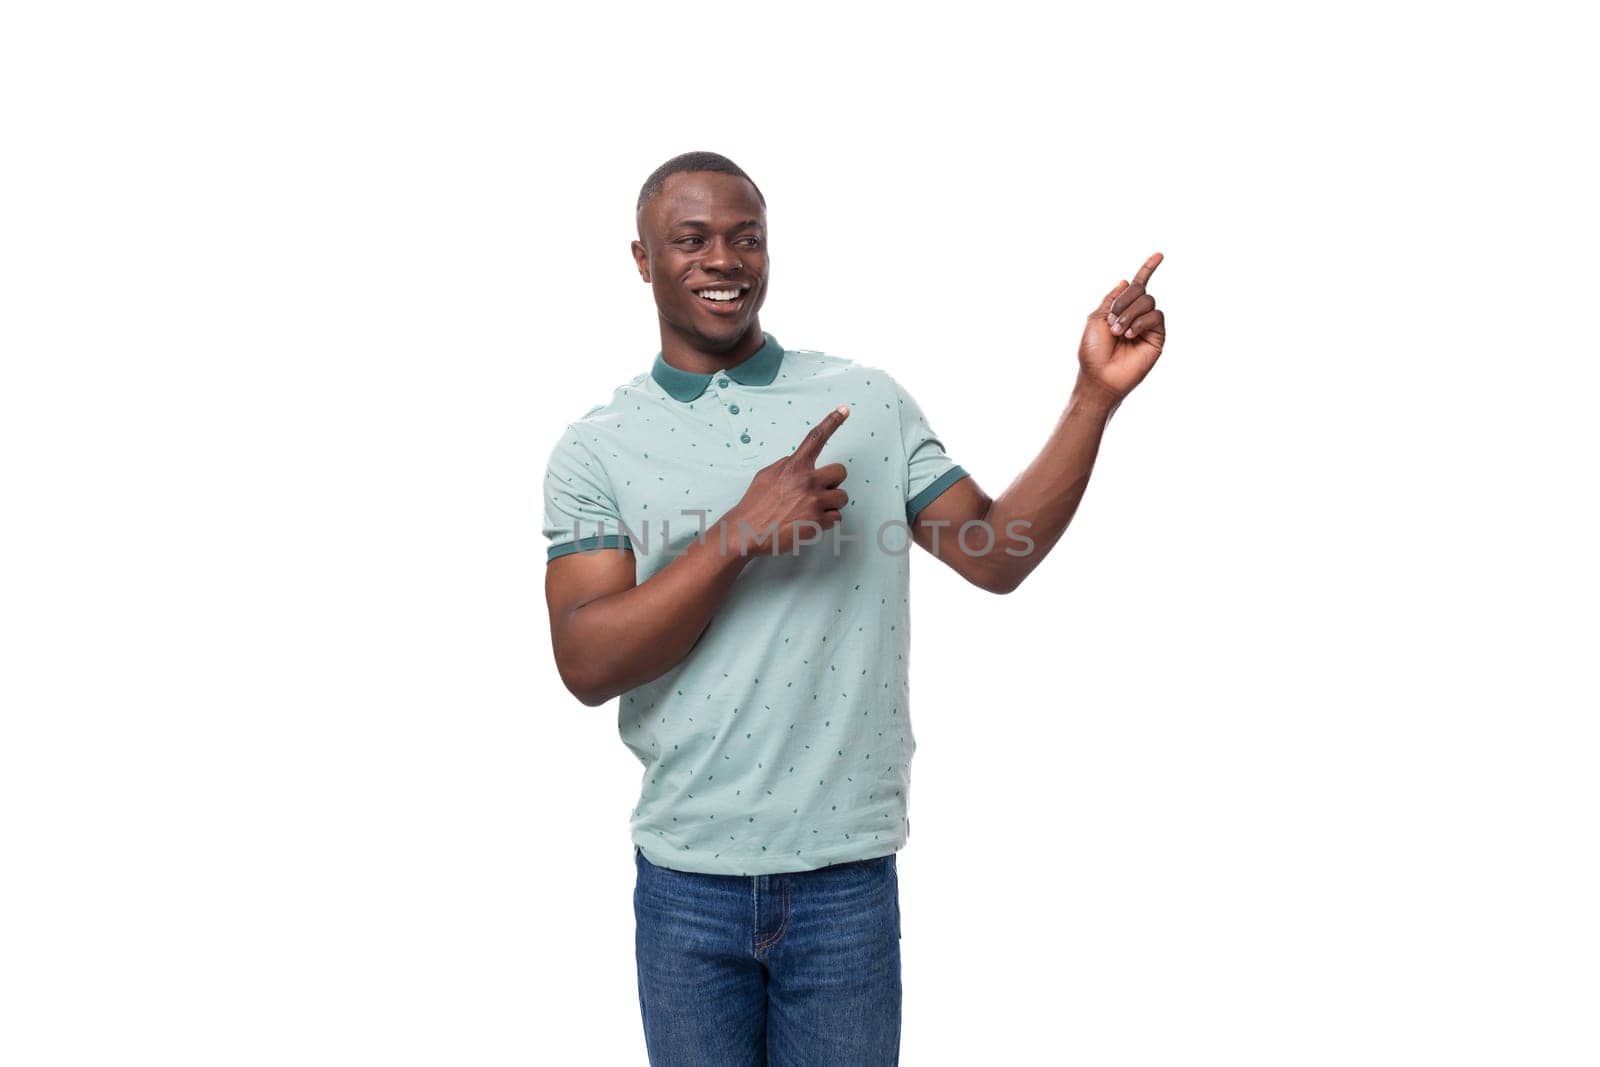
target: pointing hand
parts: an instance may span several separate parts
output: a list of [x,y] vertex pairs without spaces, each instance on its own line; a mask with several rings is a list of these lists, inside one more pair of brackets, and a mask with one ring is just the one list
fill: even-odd
[[1149,372],[1162,352],[1165,339],[1164,317],[1146,288],[1149,279],[1164,257],[1158,252],[1151,255],[1138,270],[1131,283],[1122,281],[1108,293],[1088,319],[1079,350],[1081,375],[1119,399],[1131,392]]
[[848,503],[849,496],[839,485],[846,477],[846,468],[837,462],[818,469],[814,464],[826,442],[849,415],[849,407],[842,405],[826,414],[806,435],[794,452],[758,471],[743,498],[726,517],[733,550],[744,556],[763,551],[778,554],[790,552],[806,535],[817,536],[842,521],[841,509]]

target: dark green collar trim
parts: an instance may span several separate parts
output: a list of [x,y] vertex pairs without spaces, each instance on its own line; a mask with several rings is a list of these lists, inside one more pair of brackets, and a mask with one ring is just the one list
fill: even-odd
[[[772,335],[763,332],[765,344],[753,354],[738,364],[719,372],[744,386],[769,386],[777,377],[785,351]],[[669,365],[658,351],[651,371],[652,377],[670,397],[686,403],[698,398],[716,375],[690,372]]]

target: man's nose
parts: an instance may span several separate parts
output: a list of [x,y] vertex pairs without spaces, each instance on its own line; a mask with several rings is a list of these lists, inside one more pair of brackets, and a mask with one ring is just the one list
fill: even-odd
[[721,241],[714,241],[709,245],[705,255],[702,260],[703,269],[727,273],[741,269],[742,264],[734,249],[728,243]]

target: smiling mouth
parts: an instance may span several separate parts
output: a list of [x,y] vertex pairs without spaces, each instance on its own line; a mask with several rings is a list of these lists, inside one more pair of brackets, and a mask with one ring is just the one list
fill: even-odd
[[740,306],[750,287],[747,283],[717,288],[708,288],[697,290],[698,300],[719,309],[731,310]]

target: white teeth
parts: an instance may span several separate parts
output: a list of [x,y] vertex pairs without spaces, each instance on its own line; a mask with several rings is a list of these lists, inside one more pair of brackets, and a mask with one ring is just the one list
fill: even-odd
[[743,294],[741,290],[704,290],[698,294],[704,298],[716,301],[730,301],[736,299]]

